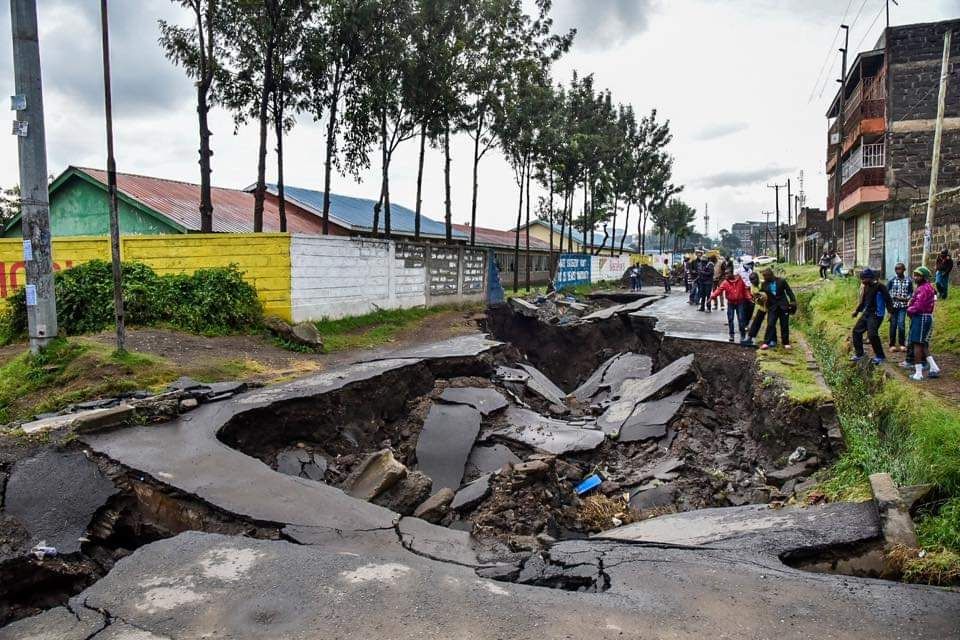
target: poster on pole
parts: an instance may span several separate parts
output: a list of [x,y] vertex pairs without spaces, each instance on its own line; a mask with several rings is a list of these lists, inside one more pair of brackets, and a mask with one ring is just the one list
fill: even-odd
[[559,290],[584,284],[589,284],[591,280],[591,256],[587,254],[571,253],[564,253],[559,256],[556,272],[555,288]]

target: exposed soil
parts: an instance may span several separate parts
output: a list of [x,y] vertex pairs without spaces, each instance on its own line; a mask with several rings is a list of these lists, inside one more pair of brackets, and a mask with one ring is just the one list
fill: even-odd
[[941,378],[935,379],[926,379],[921,382],[909,381],[908,377],[914,373],[914,369],[908,370],[904,369],[899,366],[904,354],[899,354],[896,358],[892,354],[888,354],[889,359],[885,367],[886,372],[892,376],[906,381],[910,384],[916,384],[923,390],[937,397],[948,404],[955,407],[960,408],[960,357],[950,354],[933,354],[943,373]]

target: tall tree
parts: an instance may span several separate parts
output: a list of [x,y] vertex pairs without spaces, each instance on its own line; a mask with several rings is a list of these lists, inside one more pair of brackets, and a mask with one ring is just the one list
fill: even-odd
[[325,156],[324,167],[323,234],[329,233],[330,196],[333,169],[350,174],[358,180],[361,171],[369,166],[368,150],[371,137],[376,134],[362,98],[364,90],[359,67],[368,50],[374,24],[375,4],[367,0],[323,0],[318,9],[318,18],[307,26],[304,36],[304,52],[299,62],[307,91],[307,105],[317,123],[326,118]]
[[160,43],[167,57],[185,69],[189,77],[194,78],[197,94],[197,110],[199,129],[200,200],[199,209],[202,233],[210,233],[213,229],[213,208],[211,196],[211,158],[213,154],[210,142],[212,134],[209,127],[209,112],[211,105],[216,103],[218,86],[217,79],[220,72],[220,61],[224,53],[223,31],[225,27],[221,12],[222,0],[171,0],[192,12],[193,24],[189,27],[174,25],[160,19]]
[[266,187],[266,165],[268,125],[271,120],[271,100],[275,87],[276,60],[277,52],[288,50],[290,40],[299,39],[304,25],[313,11],[314,0],[223,0],[223,14],[227,41],[231,44],[228,52],[229,74],[225,75],[224,102],[233,113],[235,125],[238,127],[253,118],[257,119],[259,127],[257,182],[254,193],[254,232],[263,231],[263,215]]
[[19,184],[0,190],[0,228],[6,225],[17,216],[21,214],[21,194]]

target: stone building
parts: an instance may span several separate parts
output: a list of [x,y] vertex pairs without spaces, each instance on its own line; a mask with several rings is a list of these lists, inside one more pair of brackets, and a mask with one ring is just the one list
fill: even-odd
[[[827,152],[828,195],[826,216],[846,266],[852,268],[869,266],[889,274],[898,260],[916,267],[921,258],[925,218],[925,204],[929,186],[944,37],[945,32],[952,31],[951,62],[942,143],[938,191],[946,193],[937,209],[933,234],[933,249],[960,250],[960,200],[950,195],[960,182],[960,19],[888,28],[874,49],[859,53],[848,70],[842,118],[839,90],[828,111],[829,126]],[[835,188],[838,143],[842,139],[840,170],[842,184],[837,202]],[[843,121],[843,136],[839,136],[839,122]]]

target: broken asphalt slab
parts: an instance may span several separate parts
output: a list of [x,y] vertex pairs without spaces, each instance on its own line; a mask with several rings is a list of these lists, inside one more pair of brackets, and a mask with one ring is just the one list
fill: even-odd
[[433,491],[443,488],[457,489],[460,485],[464,475],[466,463],[480,429],[481,415],[476,409],[465,405],[455,405],[433,404],[430,409],[418,438],[416,449],[417,464],[419,469],[433,480]]
[[676,414],[689,393],[688,389],[662,399],[638,404],[619,430],[618,436],[619,442],[631,442],[663,437],[666,433],[667,425]]
[[650,375],[652,367],[652,362],[650,356],[632,353],[617,354],[606,361],[592,373],[590,377],[571,394],[580,402],[588,402],[596,398],[598,394],[604,391],[608,392],[618,389],[625,380],[635,378],[644,378]]
[[809,506],[805,508],[791,507],[775,509],[767,505],[749,505],[738,507],[712,508],[667,515],[638,522],[597,534],[596,538],[687,546],[696,546],[777,555],[790,551],[856,544],[877,539],[881,534],[879,517],[874,503],[869,501],[858,503],[833,503]]
[[500,443],[489,446],[475,446],[471,452],[467,462],[466,475],[472,477],[497,471],[507,464],[518,464],[522,460],[508,448]]
[[479,411],[482,415],[486,416],[506,408],[509,404],[504,396],[497,389],[472,387],[458,388],[451,387],[444,390],[440,396],[440,400],[447,403],[468,405]]
[[565,408],[564,401],[566,394],[544,374],[533,366],[521,363],[518,366],[530,376],[526,381],[526,385],[529,390],[561,410]]
[[95,514],[117,491],[116,487],[84,453],[77,451],[63,452],[47,449],[35,457],[22,460],[14,465],[6,486],[4,505],[5,512],[22,522],[30,534],[27,550],[43,541],[45,545],[56,549],[58,554],[69,554],[79,552],[82,538]]
[[393,350],[374,356],[358,360],[356,363],[373,362],[384,360],[440,360],[476,356],[501,346],[503,343],[489,338],[485,335],[478,333],[455,337],[446,340]]
[[613,435],[619,434],[621,428],[633,414],[638,404],[665,391],[686,383],[692,375],[693,353],[674,361],[650,376],[645,378],[625,380],[616,391],[613,400],[598,420],[599,427],[606,433]]
[[596,311],[583,317],[583,321],[598,321],[610,319],[615,316],[635,312],[646,307],[659,299],[657,296],[651,296],[612,306]]
[[[487,580],[470,567],[432,559],[393,545],[371,552],[365,547],[336,549],[191,532],[144,546],[122,561],[106,576],[72,600],[73,610],[94,609],[139,631],[140,637],[194,640],[213,635],[240,640],[271,638],[306,640],[318,637],[367,639],[381,637],[402,640],[577,638],[604,640],[636,636],[641,628],[644,640],[727,638],[882,640],[907,637],[929,640],[957,637],[960,632],[960,595],[946,590],[798,571],[769,558],[746,558],[707,549],[660,548],[595,540],[563,542],[550,549],[551,561],[584,576],[597,575],[610,581],[606,592],[584,593]],[[1,640],[37,638],[44,616],[37,616],[0,630]],[[88,639],[89,629],[58,627],[58,640]]]
[[579,451],[587,451],[595,449],[603,442],[605,437],[602,432],[594,429],[585,429],[571,426],[564,422],[546,417],[530,410],[511,406],[506,413],[506,421],[511,425],[506,428],[490,432],[489,435],[502,438],[528,446],[542,452],[557,455]]

